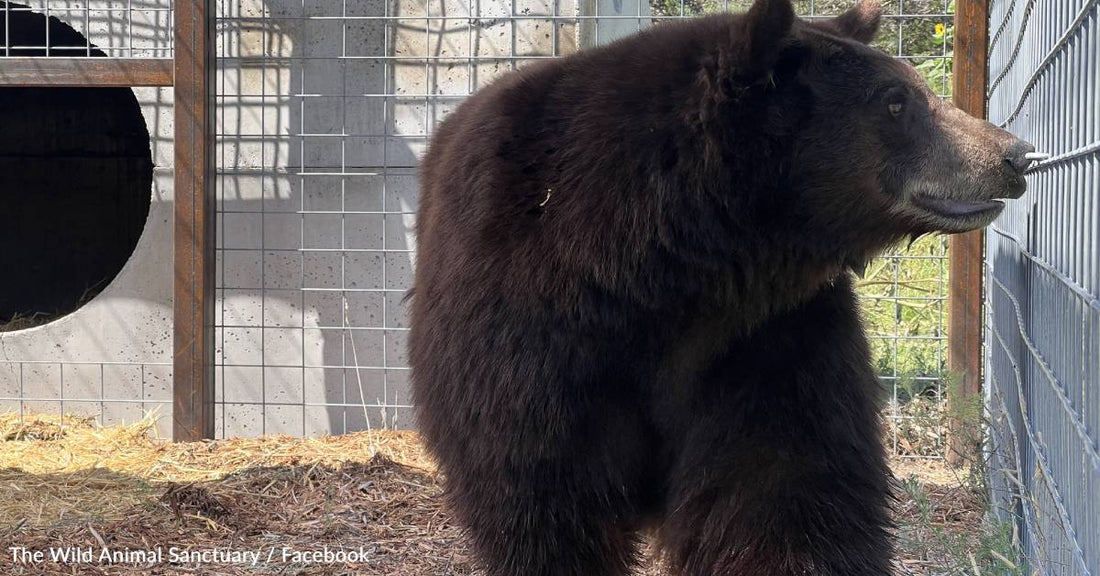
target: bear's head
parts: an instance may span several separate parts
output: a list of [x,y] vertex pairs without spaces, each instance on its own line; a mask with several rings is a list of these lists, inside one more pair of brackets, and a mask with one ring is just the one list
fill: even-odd
[[733,69],[726,84],[736,86],[726,100],[758,94],[766,104],[762,122],[768,122],[772,133],[781,133],[791,159],[782,176],[786,180],[801,224],[843,236],[855,228],[891,241],[932,232],[958,233],[980,228],[992,222],[1004,208],[1004,200],[1018,198],[1025,192],[1024,174],[1035,148],[988,122],[970,116],[935,94],[912,64],[868,46],[878,31],[882,11],[876,2],[864,1],[835,18],[816,20],[796,19],[789,0],[757,0],[734,32],[734,50],[722,59]]

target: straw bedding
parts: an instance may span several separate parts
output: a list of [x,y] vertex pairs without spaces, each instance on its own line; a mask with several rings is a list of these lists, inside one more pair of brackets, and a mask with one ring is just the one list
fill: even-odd
[[[153,419],[125,426],[98,427],[93,420],[76,417],[0,415],[0,540],[35,551],[76,547],[100,560],[103,549],[113,554],[130,554],[113,562],[84,561],[77,563],[15,561],[6,544],[0,556],[1,574],[276,574],[459,575],[476,574],[460,531],[442,507],[440,478],[412,432],[376,432],[310,439],[273,437],[176,444],[153,437]],[[972,502],[956,499],[954,523],[973,524],[981,519]],[[901,573],[922,573],[920,561],[900,564]],[[662,574],[656,561],[648,561],[644,575]]]

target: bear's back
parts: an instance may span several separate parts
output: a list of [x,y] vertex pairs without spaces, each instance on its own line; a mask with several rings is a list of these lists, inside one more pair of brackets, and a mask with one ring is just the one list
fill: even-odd
[[[658,25],[645,33],[559,59],[541,61],[502,76],[467,99],[437,129],[421,166],[421,190],[418,223],[418,293],[422,284],[434,282],[436,268],[460,269],[491,275],[514,262],[546,261],[542,271],[549,275],[581,270],[594,273],[582,258],[605,262],[618,260],[620,248],[650,241],[656,212],[654,187],[662,178],[660,171],[694,154],[697,140],[689,124],[700,66],[712,48],[729,37],[734,15],[718,16]],[[513,270],[521,276],[531,270]]]

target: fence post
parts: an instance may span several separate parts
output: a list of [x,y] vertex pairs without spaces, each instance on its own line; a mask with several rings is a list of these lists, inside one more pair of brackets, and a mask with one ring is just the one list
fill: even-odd
[[[947,457],[952,464],[970,461],[979,455],[980,427],[977,422],[980,411],[969,410],[981,399],[983,264],[983,231],[975,231],[952,236],[949,241],[949,293],[948,358],[951,377],[949,381],[949,444]],[[989,2],[985,0],[957,0],[954,25],[953,101],[959,108],[977,118],[986,118],[986,103]]]
[[174,253],[173,440],[188,441],[214,437],[214,361],[215,208],[213,139],[214,129],[214,59],[213,42],[214,0],[174,0],[175,111],[174,140],[175,181],[174,189],[175,207]]

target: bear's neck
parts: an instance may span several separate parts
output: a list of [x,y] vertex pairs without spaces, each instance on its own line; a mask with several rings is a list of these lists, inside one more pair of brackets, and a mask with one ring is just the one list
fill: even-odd
[[735,247],[723,264],[705,275],[709,280],[692,307],[696,313],[718,313],[738,320],[748,330],[775,315],[790,311],[809,300],[825,287],[833,285],[843,274],[861,274],[866,263],[879,254],[896,239],[886,238],[877,242],[867,235],[829,236],[810,230],[785,229],[782,224],[773,221],[771,230],[755,227],[741,231]]

